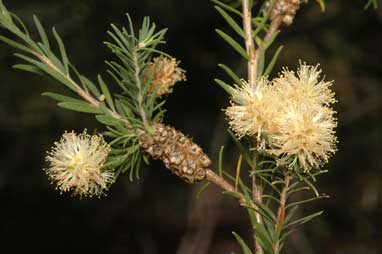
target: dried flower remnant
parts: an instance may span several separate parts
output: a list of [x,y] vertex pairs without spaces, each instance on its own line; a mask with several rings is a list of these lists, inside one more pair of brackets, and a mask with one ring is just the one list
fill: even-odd
[[110,146],[106,143],[101,135],[88,135],[85,130],[79,136],[73,132],[67,133],[66,131],[59,142],[55,142],[55,145],[49,153],[46,158],[50,165],[45,171],[49,177],[52,183],[56,184],[56,188],[63,192],[71,191],[74,196],[99,196],[107,189],[109,184],[114,182],[115,177],[113,172],[101,170],[110,151]]
[[153,62],[149,66],[145,74],[145,81],[151,81],[151,86],[148,91],[151,92],[156,92],[160,96],[162,96],[170,93],[173,91],[173,87],[177,82],[186,80],[185,71],[178,66],[180,62],[173,58],[169,58],[160,56],[162,57],[154,58]]
[[[276,0],[276,1],[271,12],[270,19],[273,21],[277,19],[280,19],[281,23],[282,23],[288,26],[292,24],[293,22],[294,17],[300,6],[301,2],[301,0]],[[264,9],[267,11],[270,9],[271,1],[268,1],[267,4],[267,8]]]
[[279,104],[276,97],[274,88],[266,78],[261,78],[254,84],[250,84],[244,81],[242,87],[237,87],[232,95],[231,106],[224,111],[230,120],[229,124],[238,137],[242,137],[246,135],[253,136],[257,136],[258,142],[263,133],[270,134],[276,132],[277,128],[276,123],[272,120],[274,120],[279,109],[278,108]]

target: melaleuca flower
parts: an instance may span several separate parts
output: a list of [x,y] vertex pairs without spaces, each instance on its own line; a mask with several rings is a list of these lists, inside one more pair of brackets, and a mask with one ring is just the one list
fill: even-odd
[[279,77],[274,79],[273,82],[280,95],[285,98],[282,100],[290,100],[296,103],[306,105],[306,104],[323,105],[328,106],[336,101],[334,97],[334,92],[329,88],[333,85],[333,81],[327,82],[319,78],[322,71],[318,69],[319,65],[314,66],[310,66],[300,62],[300,66],[297,71],[297,75],[292,71],[285,68]]
[[149,65],[147,70],[145,74],[145,81],[147,82],[151,81],[151,85],[148,91],[151,92],[156,92],[160,96],[162,96],[170,93],[173,91],[173,87],[177,82],[186,80],[185,71],[178,66],[179,62],[174,58],[161,57],[153,58],[153,62]]
[[319,107],[310,105],[296,104],[289,104],[279,115],[276,120],[278,124],[278,132],[271,135],[272,145],[275,149],[271,149],[270,152],[278,157],[280,163],[286,165],[293,170],[297,163],[298,168],[302,168],[304,171],[308,171],[312,168],[317,168],[328,161],[328,159],[336,150],[336,138],[334,129],[337,124],[336,120],[333,116],[335,112],[331,109],[325,106]]
[[277,130],[277,126],[274,120],[278,110],[278,104],[274,88],[266,78],[261,78],[254,84],[250,84],[244,81],[242,87],[237,86],[232,95],[231,104],[225,111],[230,120],[229,123],[231,128],[236,134],[240,138],[246,135],[252,136],[256,136],[259,142],[263,133],[268,134],[273,133]]
[[73,195],[82,196],[99,196],[107,189],[109,184],[114,182],[114,174],[110,171],[104,171],[102,168],[110,151],[110,146],[106,143],[101,135],[87,135],[86,130],[78,135],[73,132],[67,133],[66,131],[59,142],[55,142],[55,145],[49,153],[46,158],[50,165],[45,171],[48,175],[52,183],[56,184],[56,188],[63,192],[71,191]]
[[320,79],[321,70],[318,70],[318,66],[309,66],[301,63],[296,75],[293,71],[285,69],[279,77],[270,82],[264,77],[253,84],[244,83],[243,87],[236,87],[232,95],[231,106],[226,109],[226,113],[229,118],[230,127],[239,138],[246,136],[257,138],[257,148],[267,152],[275,157],[280,165],[285,165],[293,170],[296,166],[307,172],[312,168],[317,168],[324,164],[336,150],[336,138],[334,129],[337,125],[335,112],[330,106],[335,102],[334,93],[329,89],[333,82],[326,82]]
[[270,135],[271,139],[270,151],[281,158],[279,162],[286,164],[292,169],[296,163],[306,172],[312,168],[317,168],[327,161],[330,156],[336,151],[336,140],[334,128],[338,125],[334,116],[335,112],[330,106],[335,102],[334,92],[329,89],[333,82],[326,82],[320,79],[321,70],[316,66],[310,66],[300,62],[300,66],[296,74],[292,71],[285,69],[279,77],[273,80],[274,85],[280,105],[280,111],[275,121],[278,127],[278,132]]

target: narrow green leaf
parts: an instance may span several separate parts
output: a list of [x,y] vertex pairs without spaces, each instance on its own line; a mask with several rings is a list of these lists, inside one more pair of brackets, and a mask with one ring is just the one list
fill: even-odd
[[293,208],[288,211],[286,217],[285,215],[284,224],[288,224],[291,220],[295,214],[296,212],[299,207],[300,206],[294,206]]
[[222,31],[218,29],[215,29],[216,32],[229,44],[244,58],[247,60],[249,59],[248,55],[245,49],[237,42],[230,36]]
[[52,31],[54,36],[57,42],[60,52],[63,65],[64,65],[66,75],[67,74],[69,74],[69,61],[66,52],[65,47],[63,43],[61,38],[54,27],[53,26]]
[[35,15],[33,15],[33,19],[39,34],[43,44],[48,48],[50,48],[49,40],[48,39],[46,33],[37,16]]
[[308,199],[300,201],[297,201],[289,204],[285,206],[285,209],[289,209],[287,208],[295,206],[297,205],[300,205],[305,203],[312,202],[312,201],[324,198],[328,198],[328,196],[318,196],[316,197],[315,197]]
[[219,79],[214,79],[215,82],[220,86],[230,95],[232,95],[234,91],[234,88],[223,81]]
[[[258,26],[256,28],[253,33],[253,37],[256,38],[259,32],[263,29],[265,29],[265,25],[270,15],[274,5],[276,1],[277,0],[272,0],[270,3],[269,7],[267,7],[268,9],[266,13],[262,19],[262,20]],[[265,1],[264,4],[266,3]],[[262,5],[265,6],[267,5]]]
[[206,182],[200,189],[197,193],[196,196],[197,199],[199,199],[201,195],[204,191],[209,186],[210,182]]
[[265,212],[272,221],[274,224],[276,221],[276,216],[273,211],[264,204],[263,203],[256,200],[252,200],[253,203],[260,209]]
[[319,197],[319,193],[317,189],[314,185],[314,184],[309,181],[306,177],[301,177],[304,182],[312,189],[316,196],[317,197]]
[[81,100],[70,97],[55,93],[51,92],[45,92],[40,95],[45,96],[60,102],[66,102],[81,103],[85,103]]
[[281,45],[276,51],[270,62],[267,67],[264,73],[264,76],[268,76],[271,72],[272,71],[275,64],[283,48],[283,45]]
[[266,177],[264,177],[260,174],[257,176],[262,179],[265,183],[267,183],[269,187],[270,187],[280,195],[281,195],[280,191],[278,190],[276,186],[271,183]]
[[222,177],[223,171],[223,156],[224,146],[221,146],[219,153],[218,165],[219,175],[221,177]]
[[253,166],[252,161],[250,156],[244,147],[236,137],[234,133],[230,130],[228,128],[228,132],[243,156],[243,157],[249,166],[251,167]]
[[20,70],[29,72],[34,73],[39,75],[43,75],[45,73],[42,71],[37,67],[32,65],[26,64],[15,64],[17,65],[13,65],[12,68]]
[[260,215],[264,218],[266,218],[273,223],[276,222],[273,220],[275,219],[271,217],[267,212],[260,208],[256,208],[251,205],[241,205],[244,207],[248,209],[252,210],[257,213],[262,214]]
[[226,21],[232,28],[237,34],[243,38],[244,38],[244,33],[242,29],[230,15],[225,11],[221,8],[217,6],[215,6],[215,8]]
[[[78,74],[80,76],[78,76],[80,80],[82,85],[91,91],[94,96],[98,98],[101,96],[101,92],[98,89],[94,84],[92,81],[91,81],[86,77],[82,75]],[[73,67],[72,65],[72,69],[76,71],[77,72]]]
[[254,228],[256,240],[266,252],[267,253],[272,253],[272,238],[270,234],[273,234],[274,229],[270,229],[270,232],[267,231],[263,224],[256,223],[255,227]]
[[320,211],[318,212],[305,217],[301,218],[290,223],[285,226],[285,228],[289,228],[288,227],[301,225],[305,223],[322,214],[323,212],[324,211]]
[[241,198],[241,196],[236,192],[231,192],[226,191],[222,192],[223,194],[228,195],[236,199],[240,200]]
[[11,16],[13,20],[17,22],[21,27],[23,31],[24,34],[28,36],[30,36],[28,31],[25,25],[19,17],[13,13],[10,13]]
[[30,53],[33,51],[33,50],[13,40],[12,40],[0,35],[0,41],[1,41],[19,50],[24,51]]
[[110,116],[106,115],[96,115],[95,118],[101,123],[105,125],[114,126],[119,124],[120,122],[114,118]]
[[270,47],[279,34],[280,32],[278,31],[274,33],[268,40],[264,42],[264,48],[267,49]]
[[232,233],[240,245],[242,249],[244,252],[244,254],[252,254],[252,252],[248,246],[244,241],[237,233],[233,232]]
[[310,190],[311,188],[307,186],[303,186],[305,187],[301,187],[293,189],[289,191],[288,190],[287,197],[288,197],[292,194],[298,192],[306,190]]
[[37,44],[42,52],[42,56],[43,54],[45,59],[46,58],[49,59],[49,64],[45,63],[47,62],[46,60],[44,61],[39,58],[39,60],[48,66],[53,65],[63,73],[65,74],[64,72],[64,68],[62,64],[62,63],[50,49],[49,47],[48,47],[44,44],[40,42],[37,43]]
[[60,102],[62,103],[58,103],[58,106],[62,107],[62,108],[79,112],[86,113],[98,114],[102,114],[102,111],[98,108],[96,108],[92,106],[89,104],[83,102],[79,103],[75,102]]
[[64,85],[68,87],[70,89],[75,92],[77,92],[77,90],[69,80],[64,76],[63,76],[58,72],[54,69],[53,69],[49,66],[34,59],[21,54],[14,54],[15,56],[24,60],[25,61],[30,63],[34,65],[49,75],[53,78],[60,82]]
[[258,66],[258,75],[259,77],[263,76],[264,67],[265,57],[265,49],[263,45],[261,43],[259,46]]
[[110,108],[114,111],[115,111],[115,108],[114,103],[109,90],[107,86],[103,80],[101,76],[102,75],[98,75],[98,81],[100,85],[101,90],[106,99],[106,101]]
[[239,11],[226,4],[225,4],[218,0],[211,0],[211,2],[212,2],[228,11],[229,11],[236,14],[240,16],[242,16],[242,13]]
[[117,167],[121,165],[127,158],[126,154],[121,156],[118,156],[112,157],[101,167],[104,169],[112,169]]
[[226,72],[232,79],[235,83],[236,84],[241,87],[243,86],[243,84],[239,77],[227,66],[223,64],[218,64],[218,66]]

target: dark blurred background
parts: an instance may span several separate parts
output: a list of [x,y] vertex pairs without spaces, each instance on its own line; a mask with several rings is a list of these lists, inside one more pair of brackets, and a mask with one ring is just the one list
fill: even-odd
[[[65,130],[94,130],[100,127],[91,116],[66,111],[57,107],[53,101],[39,96],[42,92],[64,90],[51,80],[11,69],[18,61],[12,56],[13,50],[1,43],[0,48],[0,142],[0,253],[76,253],[209,254],[237,252],[239,248],[230,232],[234,230],[250,240],[247,215],[229,197],[224,197],[212,186],[196,200],[196,194],[201,185],[192,186],[181,182],[167,171],[161,163],[155,163],[143,170],[142,179],[131,183],[127,176],[121,176],[106,197],[80,200],[59,193],[49,183],[43,171],[45,153]],[[328,3],[326,12],[322,13],[313,0],[299,12],[292,27],[284,29],[276,44],[284,44],[285,48],[275,69],[274,76],[284,65],[294,69],[300,59],[312,64],[320,63],[328,80],[335,80],[334,89],[337,95],[339,150],[327,166],[329,173],[319,179],[318,188],[332,198],[310,204],[301,210],[301,214],[323,209],[326,213],[292,234],[283,253],[308,254],[382,254],[382,151],[381,147],[382,11],[362,10],[366,1],[335,0]],[[228,97],[212,80],[216,77],[229,81],[218,68],[217,63],[227,63],[241,73],[245,74],[245,64],[214,32],[215,28],[229,29],[207,0],[180,1],[170,0],[79,0],[73,1],[9,0],[4,3],[31,27],[33,14],[37,14],[46,27],[55,26],[63,38],[72,61],[82,73],[93,79],[97,73],[105,73],[104,60],[113,57],[101,42],[107,39],[106,31],[111,23],[126,25],[124,14],[128,11],[138,25],[144,15],[149,15],[161,27],[168,27],[167,44],[162,48],[182,61],[181,66],[187,70],[187,82],[176,87],[175,92],[168,97],[166,122],[187,133],[214,158],[220,146],[227,143],[226,124],[221,109],[228,105]],[[237,158],[233,153],[227,160],[228,165]]]

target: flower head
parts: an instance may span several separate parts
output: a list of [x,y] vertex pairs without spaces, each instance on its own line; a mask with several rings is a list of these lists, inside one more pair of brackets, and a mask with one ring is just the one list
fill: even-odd
[[284,69],[281,75],[270,82],[264,77],[260,79],[254,84],[244,83],[243,87],[236,87],[232,95],[231,106],[226,109],[226,113],[230,120],[230,126],[239,138],[246,135],[257,138],[257,148],[267,152],[274,156],[279,163],[293,169],[297,166],[305,171],[320,167],[336,150],[337,141],[334,130],[337,124],[335,112],[330,106],[335,102],[334,93],[329,89],[333,82],[326,82],[320,79],[321,70],[316,66],[310,66],[301,63],[297,73]]
[[300,62],[300,66],[296,74],[292,71],[285,69],[279,77],[273,80],[274,85],[277,92],[277,97],[281,105],[279,113],[275,120],[278,126],[278,132],[271,135],[272,142],[270,152],[280,157],[279,161],[293,168],[296,163],[305,171],[318,167],[327,162],[328,158],[336,151],[336,140],[334,128],[338,125],[334,116],[335,112],[330,106],[335,102],[334,93],[330,88],[333,82],[326,82],[320,79],[321,70],[318,69],[318,65],[314,66],[310,66]]
[[328,106],[332,104],[336,101],[334,97],[334,92],[329,88],[333,85],[333,81],[327,82],[322,79],[320,81],[320,76],[322,71],[319,69],[319,65],[313,66],[306,65],[305,63],[300,62],[300,66],[296,73],[285,68],[279,77],[274,79],[273,82],[275,86],[279,93],[279,97],[284,97],[283,100],[292,101],[299,104],[304,105],[308,104],[313,105],[323,105]]
[[153,62],[149,66],[146,72],[145,77],[146,81],[151,80],[151,86],[148,91],[151,92],[156,92],[160,96],[162,96],[170,93],[173,91],[173,87],[176,82],[182,81],[186,81],[185,71],[178,66],[179,62],[174,58],[169,58],[160,56],[160,57],[154,58]]
[[273,149],[270,149],[270,152],[278,157],[280,162],[292,169],[297,165],[305,171],[308,171],[312,168],[318,168],[322,164],[327,162],[329,157],[336,152],[336,140],[334,128],[336,127],[337,123],[332,109],[325,107],[314,107],[307,105],[290,105],[279,115],[277,119],[279,130],[276,134],[271,135]]
[[263,78],[258,80],[255,84],[250,84],[244,81],[242,87],[237,87],[232,95],[231,106],[226,109],[226,114],[230,120],[230,126],[239,137],[243,137],[244,135],[257,136],[258,140],[259,140],[262,134],[267,133],[267,134],[275,132],[277,127],[273,121],[278,110],[278,103],[273,101],[278,99],[274,97],[275,91],[273,87],[267,79]]
[[50,163],[49,168],[44,169],[48,175],[52,183],[56,184],[58,189],[63,192],[72,191],[72,195],[83,196],[99,196],[107,189],[109,184],[115,181],[113,172],[101,170],[110,151],[110,146],[106,143],[101,135],[87,135],[86,130],[78,135],[73,132],[67,133],[66,131],[59,142],[55,142],[55,145],[45,158]]

